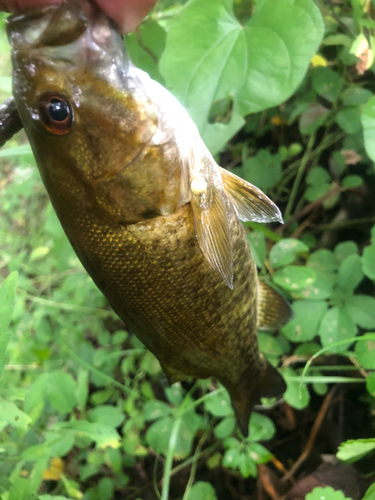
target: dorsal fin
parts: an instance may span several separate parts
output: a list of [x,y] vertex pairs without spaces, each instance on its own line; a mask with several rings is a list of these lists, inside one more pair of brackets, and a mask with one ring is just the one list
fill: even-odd
[[258,279],[258,291],[257,314],[258,329],[273,330],[286,324],[292,317],[293,313],[287,301],[274,289],[262,281]]
[[283,223],[283,219],[279,208],[258,188],[225,169],[220,168],[225,190],[234,206],[239,218],[243,221],[253,221],[263,223],[277,221]]

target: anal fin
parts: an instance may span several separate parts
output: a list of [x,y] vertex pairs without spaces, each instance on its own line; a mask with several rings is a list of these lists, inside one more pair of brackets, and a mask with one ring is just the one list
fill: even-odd
[[272,330],[276,329],[286,324],[292,317],[293,313],[287,301],[274,289],[262,281],[258,279],[258,292],[257,313],[258,327],[259,329]]
[[279,209],[260,189],[223,168],[220,168],[223,182],[226,192],[234,206],[239,218],[243,221],[253,221],[263,223],[277,221],[283,223],[283,219]]

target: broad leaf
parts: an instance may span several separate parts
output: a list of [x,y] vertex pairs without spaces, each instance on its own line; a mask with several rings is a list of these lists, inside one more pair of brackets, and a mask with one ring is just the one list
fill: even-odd
[[311,269],[307,267],[299,266],[288,266],[278,271],[277,271],[273,277],[274,282],[278,285],[287,290],[293,291],[297,291],[307,287],[308,286],[313,284],[316,278],[316,273]]
[[233,415],[233,411],[227,391],[222,392],[218,392],[214,394],[210,397],[206,399],[204,403],[205,409],[213,415],[217,417],[223,417]]
[[48,397],[53,407],[61,414],[70,413],[77,403],[76,390],[76,383],[71,375],[61,370],[56,370],[49,373],[47,391]]
[[5,421],[9,425],[13,427],[21,429],[26,430],[31,421],[31,418],[19,409],[14,403],[6,401],[0,398],[0,420],[1,422]]
[[375,369],[375,339],[372,340],[368,339],[365,340],[359,339],[355,346],[355,352],[357,360],[365,369]]
[[365,275],[369,278],[373,280],[375,280],[375,245],[372,244],[372,245],[365,247],[361,260],[362,260],[362,268]]
[[356,461],[360,459],[375,449],[375,438],[368,438],[370,439],[365,439],[349,440],[341,444],[337,453],[337,457],[341,460],[347,463],[351,463]]
[[297,409],[302,409],[306,407],[309,403],[310,397],[309,391],[304,383],[301,384],[300,380],[296,373],[293,369],[289,367],[285,367],[282,372],[287,385],[287,389],[283,396],[286,402],[291,406]]
[[124,413],[117,407],[109,405],[101,405],[103,406],[98,406],[88,411],[88,420],[91,422],[96,422],[105,424],[113,428],[117,427],[123,422],[124,418]]
[[326,487],[322,488],[321,487],[317,487],[310,493],[306,495],[305,499],[308,500],[352,500],[350,499],[345,497],[345,496],[341,491],[337,491],[330,487]]
[[282,332],[289,340],[296,342],[302,342],[311,340],[316,336],[320,322],[328,307],[325,301],[313,302],[315,301],[298,301],[293,304],[292,308],[294,312],[294,317],[287,325],[283,327]]
[[298,240],[294,238],[286,238],[288,239],[283,239],[276,243],[272,248],[270,252],[270,262],[273,267],[278,267],[293,263],[297,258],[299,253],[308,252],[309,248],[305,244]]
[[194,484],[190,491],[188,497],[187,495],[187,500],[217,500],[216,492],[212,485],[207,482],[199,481]]
[[[328,347],[337,342],[354,337],[357,333],[357,329],[351,317],[345,309],[340,307],[335,306],[327,311],[324,315],[320,324],[319,333],[323,347]],[[349,344],[342,346],[342,345],[334,347],[331,352],[341,352],[346,350]]]
[[[220,150],[228,139],[244,124],[242,116],[280,104],[292,94],[303,78],[311,58],[315,53],[323,35],[323,25],[320,12],[312,0],[265,0],[258,4],[253,17],[243,27],[233,14],[232,0],[191,0],[170,23],[165,50],[161,59],[161,72],[168,86],[186,108],[197,125],[206,144],[214,153]],[[209,124],[208,119],[212,104],[228,98],[232,103],[232,117],[228,124]]]
[[373,297],[366,295],[355,295],[347,299],[345,303],[346,310],[352,318],[355,323],[359,326],[366,329],[370,329],[375,328],[375,300]]

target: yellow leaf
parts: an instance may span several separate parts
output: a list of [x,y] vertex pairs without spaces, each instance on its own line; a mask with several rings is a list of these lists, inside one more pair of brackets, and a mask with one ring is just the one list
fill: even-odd
[[60,458],[56,457],[52,458],[48,469],[44,471],[43,476],[43,480],[50,480],[57,481],[61,479],[61,476],[64,470],[64,463]]
[[311,62],[312,66],[315,67],[322,66],[326,67],[328,64],[327,60],[322,56],[318,54],[316,54],[312,57]]

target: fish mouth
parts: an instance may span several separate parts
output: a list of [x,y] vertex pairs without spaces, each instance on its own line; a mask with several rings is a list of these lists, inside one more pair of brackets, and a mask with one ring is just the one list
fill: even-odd
[[57,65],[61,71],[63,65],[68,72],[74,69],[90,70],[100,75],[101,79],[108,80],[117,87],[121,86],[121,81],[128,72],[129,62],[122,36],[118,33],[114,21],[110,20],[91,0],[67,0],[62,3],[32,9],[23,13],[11,15],[7,20],[7,34],[13,49],[13,53],[27,59],[33,59],[45,66],[53,67]]

